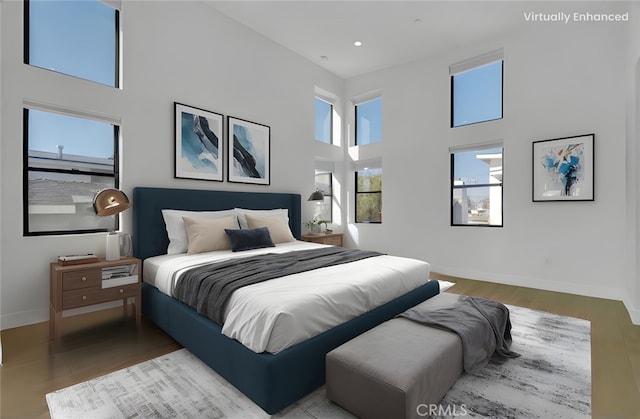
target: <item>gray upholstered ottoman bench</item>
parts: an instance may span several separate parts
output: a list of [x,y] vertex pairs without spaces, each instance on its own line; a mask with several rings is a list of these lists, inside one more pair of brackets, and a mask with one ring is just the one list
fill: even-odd
[[[436,404],[441,400],[463,371],[463,355],[461,339],[455,333],[436,328],[428,327],[404,318],[394,318],[366,332],[328,353],[326,357],[326,392],[328,398],[358,417],[363,418],[399,419],[420,417],[417,410],[420,405],[424,414],[424,405]],[[458,298],[455,294],[442,293],[422,303],[437,308],[449,305]]]

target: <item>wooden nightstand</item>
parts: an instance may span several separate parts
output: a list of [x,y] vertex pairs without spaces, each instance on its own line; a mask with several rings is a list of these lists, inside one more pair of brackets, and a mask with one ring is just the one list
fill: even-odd
[[117,300],[123,300],[123,307],[125,315],[128,309],[127,298],[134,298],[134,311],[137,328],[141,326],[141,284],[140,280],[141,266],[140,258],[124,257],[115,261],[107,261],[102,259],[94,263],[71,265],[64,266],[57,263],[51,263],[50,268],[50,337],[58,347],[61,336],[61,325],[63,310],[67,310]]
[[317,243],[331,245],[339,246],[343,246],[343,233],[332,233],[330,234],[302,234],[302,240],[304,241]]

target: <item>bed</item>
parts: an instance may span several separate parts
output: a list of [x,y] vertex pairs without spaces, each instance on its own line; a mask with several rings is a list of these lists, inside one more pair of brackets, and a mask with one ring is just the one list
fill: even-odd
[[[192,308],[167,295],[154,286],[143,282],[142,308],[144,315],[206,363],[269,414],[276,413],[323,384],[325,379],[325,355],[334,348],[403,311],[437,294],[439,290],[437,281],[430,281],[396,298],[361,315],[275,353],[253,351],[239,342],[224,335],[220,325],[199,314]],[[240,207],[260,210],[285,209],[288,213],[290,230],[296,238],[300,238],[301,221],[301,196],[296,194],[217,191],[138,187],[133,190],[133,241],[134,255],[144,260],[165,254],[169,242],[162,213],[163,209],[202,211],[227,210]]]

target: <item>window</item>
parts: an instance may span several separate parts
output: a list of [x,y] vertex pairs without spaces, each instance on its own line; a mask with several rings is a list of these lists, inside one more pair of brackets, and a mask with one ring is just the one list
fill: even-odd
[[56,0],[25,0],[25,63],[35,66],[115,87],[118,87],[119,73],[119,49],[118,45],[119,21],[119,11],[97,0],[60,1]]
[[355,105],[355,145],[363,145],[377,143],[381,142],[382,138],[382,98],[378,97],[378,98]]
[[324,220],[330,223],[333,221],[332,213],[333,193],[333,186],[332,179],[333,175],[331,172],[327,172],[316,170],[315,179],[315,187],[323,193],[325,199],[321,202],[318,202],[313,215],[320,220]]
[[24,217],[24,235],[62,234],[103,231],[118,228],[117,217],[99,217],[95,215],[92,205],[94,195],[103,188],[118,188],[118,155],[117,150],[119,126],[89,119],[32,109],[24,109],[24,177],[23,181]]
[[482,57],[458,64],[450,67],[451,81],[451,126],[456,127],[503,118],[503,68],[502,51],[498,51]]
[[364,170],[356,171],[355,176],[355,201],[356,223],[382,223],[382,168],[365,168]]
[[451,224],[457,226],[461,225],[502,226],[503,147],[494,145],[490,147],[482,147],[470,149],[459,149],[451,153],[451,196],[452,200],[451,215]]
[[329,102],[317,97],[315,99],[315,140],[318,141],[329,144],[333,144],[333,131],[332,127],[333,125],[333,105]]

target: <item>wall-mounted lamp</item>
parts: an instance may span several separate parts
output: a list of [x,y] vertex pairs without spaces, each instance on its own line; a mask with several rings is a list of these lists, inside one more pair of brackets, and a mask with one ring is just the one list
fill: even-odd
[[[131,207],[131,203],[125,193],[117,189],[110,188],[102,190],[95,195],[93,203],[94,212],[99,216],[108,216],[115,215]],[[106,237],[106,260],[116,260],[120,259],[120,243],[118,234],[110,230]]]
[[308,201],[323,201],[324,199],[324,195],[322,191],[318,189],[316,189],[316,191],[311,194],[308,199]]

